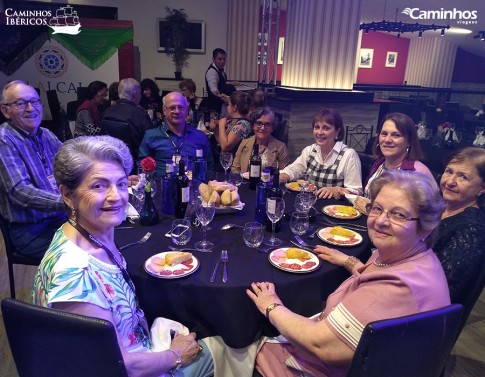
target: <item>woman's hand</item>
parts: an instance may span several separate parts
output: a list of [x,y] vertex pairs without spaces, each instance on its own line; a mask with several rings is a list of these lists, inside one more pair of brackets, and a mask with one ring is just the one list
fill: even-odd
[[370,200],[364,197],[360,196],[358,196],[355,200],[354,204],[354,208],[355,208],[360,212],[363,214],[367,214],[366,205],[370,203]]
[[193,331],[188,335],[179,335],[174,338],[171,343],[170,348],[176,351],[180,356],[182,360],[182,366],[186,365],[193,361],[197,356],[201,350],[198,343],[195,341],[196,335]]
[[267,282],[260,282],[251,284],[252,292],[249,288],[246,291],[248,295],[256,305],[259,311],[264,315],[266,315],[266,308],[273,303],[277,303],[282,304],[281,300],[280,300],[275,291],[275,287],[273,283]]
[[326,199],[330,198],[341,199],[347,192],[348,194],[348,190],[342,187],[321,187],[323,188],[318,189],[316,193],[317,197]]
[[140,179],[140,176],[136,175],[132,175],[128,176],[128,187],[135,186],[139,183]]
[[332,264],[339,266],[343,266],[345,262],[349,257],[349,256],[335,249],[320,245],[317,245],[314,250],[315,253],[317,253],[319,258]]

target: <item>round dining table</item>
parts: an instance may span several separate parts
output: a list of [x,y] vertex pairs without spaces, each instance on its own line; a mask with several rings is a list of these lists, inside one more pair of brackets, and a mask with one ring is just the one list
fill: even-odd
[[[212,252],[191,252],[199,262],[199,268],[189,275],[171,279],[152,276],[145,271],[144,265],[148,258],[160,252],[170,251],[168,246],[174,244],[166,235],[170,230],[174,216],[161,214],[159,224],[151,226],[142,226],[137,222],[124,222],[115,231],[115,240],[120,247],[141,238],[147,232],[153,233],[146,242],[126,248],[123,252],[129,272],[135,285],[140,305],[150,324],[157,317],[164,317],[180,322],[196,333],[198,338],[220,336],[230,348],[244,348],[264,335],[277,336],[276,330],[248,297],[246,291],[252,282],[268,281],[275,284],[278,295],[289,309],[303,316],[310,316],[322,311],[326,298],[350,275],[345,269],[322,261],[315,271],[304,273],[289,272],[277,268],[268,261],[269,254],[247,247],[243,240],[243,230],[238,228],[222,231],[221,226],[228,223],[241,225],[254,220],[256,191],[250,191],[247,182],[238,187],[241,200],[245,205],[242,210],[218,209],[207,231],[207,239],[215,244]],[[335,220],[322,213],[323,206],[338,204],[348,204],[345,200],[319,199],[315,204],[310,229],[324,228],[327,219],[347,224],[366,225],[366,216],[351,220]],[[285,194],[286,214],[281,223],[281,230],[275,235],[283,241],[282,247],[295,247],[290,241],[295,240],[290,228],[289,215],[295,210],[293,206],[296,194],[290,191]],[[370,255],[371,245],[366,231],[361,231],[362,242],[354,247],[331,246],[365,261]],[[228,253],[228,283],[222,281],[222,263],[213,284],[209,280],[224,248]],[[201,240],[203,232],[193,225],[193,236],[187,247],[194,247],[195,242]],[[304,241],[312,245],[325,244],[318,236],[313,239],[303,236]]]

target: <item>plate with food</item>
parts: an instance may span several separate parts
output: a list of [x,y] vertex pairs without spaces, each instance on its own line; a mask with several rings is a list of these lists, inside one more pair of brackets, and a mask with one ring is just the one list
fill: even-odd
[[318,237],[323,241],[330,244],[340,246],[354,246],[359,244],[363,241],[363,237],[358,233],[349,229],[338,226],[328,227],[321,229],[317,232]]
[[200,264],[197,258],[188,252],[162,252],[151,257],[145,262],[144,267],[145,270],[148,274],[158,278],[167,279],[172,279],[184,277],[190,275],[198,269]]
[[[298,181],[294,181],[286,183],[285,185],[288,190],[298,192],[302,191],[302,190],[301,186],[305,184],[306,181],[302,180],[296,180]],[[316,186],[312,184],[307,182],[307,186],[305,191],[310,192],[311,192],[315,191],[317,187]]]
[[305,250],[293,247],[286,247],[273,250],[268,257],[270,263],[277,268],[287,272],[298,273],[306,273],[311,272],[319,268],[320,264],[320,261],[316,255]]
[[359,218],[362,214],[352,206],[340,205],[330,205],[323,207],[322,212],[323,210],[323,213],[329,216],[339,219],[354,219]]

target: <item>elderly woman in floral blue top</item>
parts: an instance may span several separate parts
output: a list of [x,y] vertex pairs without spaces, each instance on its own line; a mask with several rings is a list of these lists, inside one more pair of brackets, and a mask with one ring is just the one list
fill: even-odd
[[173,339],[169,349],[159,352],[152,351],[149,334],[143,311],[138,307],[134,286],[126,270],[126,262],[114,242],[114,228],[125,219],[128,197],[127,180],[132,167],[132,158],[126,145],[119,140],[108,136],[80,137],[65,142],[56,156],[54,165],[55,177],[65,203],[71,210],[70,220],[59,228],[35,275],[33,290],[33,302],[38,305],[45,306],[107,320],[115,326],[121,351],[129,376],[155,376],[178,371],[184,376],[211,376],[213,372],[213,363],[206,346],[202,352],[195,338],[197,334],[179,335]]

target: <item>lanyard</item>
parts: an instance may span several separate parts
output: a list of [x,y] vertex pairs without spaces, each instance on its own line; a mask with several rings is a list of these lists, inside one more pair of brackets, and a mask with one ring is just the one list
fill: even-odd
[[41,140],[40,142],[38,138],[36,135],[29,135],[29,140],[33,141],[33,144],[31,143],[36,151],[36,153],[41,161],[45,169],[47,170],[46,161],[46,156],[44,146]]
[[175,149],[175,154],[177,154],[177,156],[180,152],[180,149],[184,143],[188,133],[187,126],[186,124],[184,134],[183,134],[181,143],[177,146],[177,145],[173,140],[171,136],[169,135],[165,129],[166,128],[163,128],[166,135],[172,144]]
[[111,250],[109,249],[103,244],[88,232],[79,224],[69,217],[69,223],[84,237],[99,247],[105,250],[109,257],[112,261],[120,270],[125,281],[129,285],[136,297],[136,293],[134,284],[133,284],[132,280],[127,271],[121,264],[114,256]]

